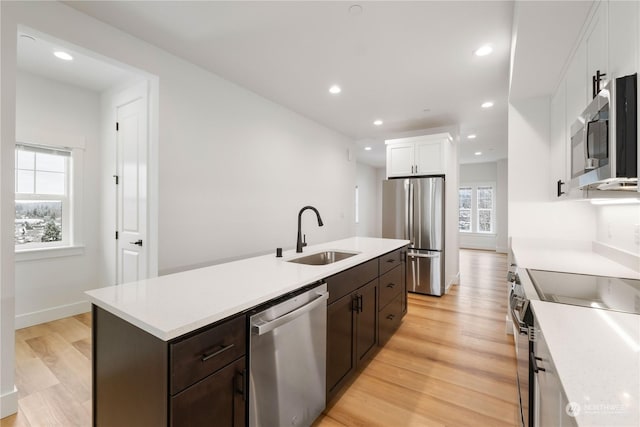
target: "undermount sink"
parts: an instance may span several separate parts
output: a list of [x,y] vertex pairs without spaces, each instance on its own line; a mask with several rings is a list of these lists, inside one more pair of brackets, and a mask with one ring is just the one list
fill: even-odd
[[325,265],[329,264],[346,259],[359,254],[359,252],[347,252],[335,251],[325,251],[304,256],[292,259],[286,260],[289,262],[310,265]]

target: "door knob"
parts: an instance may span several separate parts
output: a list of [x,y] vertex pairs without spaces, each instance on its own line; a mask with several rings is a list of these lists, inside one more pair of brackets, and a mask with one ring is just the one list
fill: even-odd
[[136,245],[141,246],[143,245],[143,241],[140,239],[134,242],[130,242],[130,244],[132,244]]

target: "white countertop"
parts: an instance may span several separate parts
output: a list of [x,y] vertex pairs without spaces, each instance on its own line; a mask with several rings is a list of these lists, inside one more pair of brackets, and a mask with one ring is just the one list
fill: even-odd
[[[102,308],[161,339],[167,341],[250,308],[257,306],[272,299],[409,244],[406,240],[355,237],[306,247],[303,254],[296,254],[294,250],[284,251],[282,258],[276,258],[275,254],[260,256],[135,282],[96,289],[85,292],[90,302]],[[285,262],[289,259],[320,252],[325,250],[341,250],[360,254],[328,265],[316,266]]]
[[640,279],[640,272],[595,252],[591,242],[512,238],[511,247],[525,293],[530,300],[540,328],[547,342],[559,378],[568,401],[580,404],[580,411],[575,418],[579,426],[640,426],[640,315],[540,301],[524,268],[637,279]]
[[549,348],[559,378],[568,401],[579,404],[579,411],[575,419],[579,426],[632,426],[636,427],[640,425],[640,316],[605,310],[538,301],[531,301],[532,307]]

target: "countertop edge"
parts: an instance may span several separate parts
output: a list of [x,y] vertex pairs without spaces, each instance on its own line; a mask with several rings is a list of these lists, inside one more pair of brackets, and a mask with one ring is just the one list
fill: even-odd
[[[310,274],[302,280],[283,287],[254,299],[248,299],[245,303],[235,305],[171,329],[163,329],[146,321],[103,299],[95,294],[113,286],[94,289],[84,292],[90,303],[126,321],[163,341],[170,341],[179,337],[253,308],[279,297],[361,264],[408,245],[409,241],[393,239],[371,238],[360,238],[354,237],[306,247],[305,253],[309,254],[319,250],[340,247],[340,243],[353,239],[359,239],[384,240],[387,245],[383,250],[375,250],[360,253],[357,257],[348,258],[328,266],[316,274]],[[173,279],[178,280],[197,270],[203,270],[211,267],[203,267],[143,281],[152,286],[155,279],[171,277]],[[249,262],[254,259],[259,260],[273,255],[263,255],[217,265],[222,266],[232,264],[239,261]],[[283,260],[294,258],[304,254],[286,253]],[[126,284],[114,286],[131,287],[141,282],[135,282]],[[350,247],[343,250],[352,250]]]

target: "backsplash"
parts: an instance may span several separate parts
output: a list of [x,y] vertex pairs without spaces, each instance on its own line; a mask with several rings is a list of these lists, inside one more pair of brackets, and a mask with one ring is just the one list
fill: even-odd
[[596,207],[596,241],[636,255],[640,257],[640,204],[634,204],[630,205],[605,205]]

